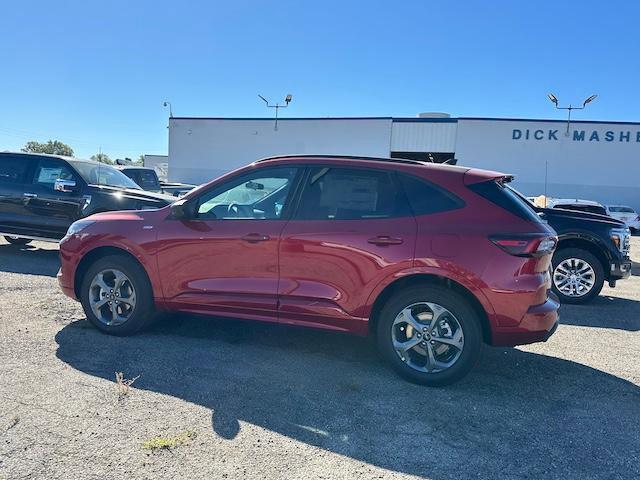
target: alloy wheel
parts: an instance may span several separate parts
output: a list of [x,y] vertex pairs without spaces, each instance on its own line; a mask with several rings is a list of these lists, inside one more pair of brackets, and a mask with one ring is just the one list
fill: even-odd
[[130,318],[135,308],[136,302],[136,295],[134,287],[131,281],[124,273],[119,270],[113,269],[105,269],[96,274],[91,283],[89,289],[89,303],[93,313],[101,323],[110,326],[123,324]]
[[583,259],[577,258],[569,258],[564,260],[555,267],[553,274],[553,282],[559,292],[569,297],[581,297],[589,293],[595,285],[596,279],[595,271],[591,265]]
[[417,371],[431,373],[437,373],[445,370],[453,366],[461,356],[464,346],[464,333],[461,325],[453,313],[439,304],[428,302],[410,304],[399,312],[392,325],[392,335],[393,347],[401,360],[407,365]]

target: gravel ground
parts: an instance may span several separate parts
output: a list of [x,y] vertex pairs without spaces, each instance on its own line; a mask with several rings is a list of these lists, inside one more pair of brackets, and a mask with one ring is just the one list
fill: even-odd
[[[424,477],[436,479],[483,478],[640,478],[640,264],[635,265],[633,278],[606,289],[590,306],[562,306],[560,328],[547,343],[510,349],[485,348],[482,362],[464,381],[441,389],[420,387],[402,381],[379,360],[368,340],[335,333],[237,321],[171,315],[156,324],[151,330],[131,338],[114,338],[97,333],[85,320],[79,305],[60,294],[55,277],[58,266],[56,245],[37,243],[23,250],[0,241],[0,479],[37,478],[55,479],[160,478],[367,478]],[[170,449],[146,450],[142,443],[158,437],[168,439],[178,436],[179,444]],[[129,391],[119,395],[114,372],[136,379]],[[640,261],[640,237],[632,239],[636,261]]]

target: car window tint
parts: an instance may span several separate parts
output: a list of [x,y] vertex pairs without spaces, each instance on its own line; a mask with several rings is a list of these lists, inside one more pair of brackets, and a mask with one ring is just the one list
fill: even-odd
[[147,171],[139,171],[138,175],[139,179],[138,185],[145,189],[150,189],[159,187],[156,177],[153,172]]
[[71,168],[64,163],[59,161],[47,159],[40,160],[33,179],[33,184],[41,185],[53,189],[56,179],[75,180],[75,177]]
[[220,186],[214,188],[203,194],[198,201],[197,216],[202,219],[276,219],[280,218],[292,184],[298,168],[271,168],[269,169],[260,169],[249,174],[244,174]]
[[464,202],[452,193],[440,187],[430,183],[424,180],[411,175],[400,174],[399,179],[401,183],[415,216],[447,211],[459,208],[464,207]]
[[296,217],[300,219],[321,220],[340,220],[385,218],[411,215],[410,210],[402,193],[398,189],[390,172],[373,170],[322,167],[311,169],[309,176],[306,180]]
[[23,157],[2,155],[0,158],[0,183],[24,183],[25,176],[29,165],[29,160]]

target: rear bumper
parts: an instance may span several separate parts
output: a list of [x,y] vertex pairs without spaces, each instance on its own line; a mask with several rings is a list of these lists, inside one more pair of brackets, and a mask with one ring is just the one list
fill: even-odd
[[554,333],[558,326],[559,318],[558,311],[560,304],[558,298],[550,291],[547,300],[541,305],[530,307],[518,326],[510,327],[501,327],[494,330],[492,338],[492,344],[496,346],[512,346],[545,341]]

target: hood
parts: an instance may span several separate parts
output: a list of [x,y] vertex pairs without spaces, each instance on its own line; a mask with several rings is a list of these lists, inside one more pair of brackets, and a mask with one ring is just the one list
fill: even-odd
[[170,195],[143,190],[122,188],[100,185],[90,185],[90,187],[98,189],[103,193],[121,196],[132,199],[139,200],[145,200],[158,205],[159,206],[163,206],[173,202],[177,199]]
[[543,208],[537,207],[536,211],[543,213],[548,218],[569,218],[583,221],[596,222],[602,224],[608,224],[614,227],[626,227],[625,223],[623,222],[608,216],[585,212],[574,211],[574,210],[550,208]]

